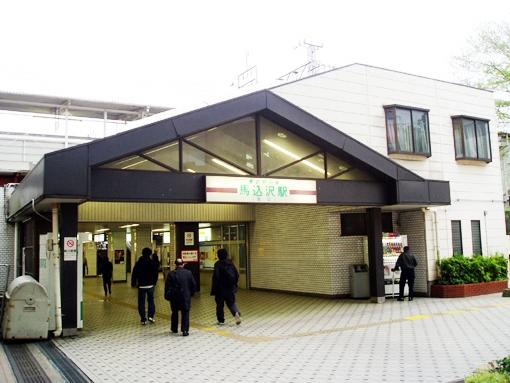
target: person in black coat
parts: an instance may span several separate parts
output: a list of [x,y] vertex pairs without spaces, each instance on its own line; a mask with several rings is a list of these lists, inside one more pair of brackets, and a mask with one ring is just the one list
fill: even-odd
[[228,258],[228,254],[226,249],[221,248],[217,252],[218,261],[214,264],[214,270],[212,280],[212,284],[211,295],[215,296],[216,306],[216,316],[219,325],[223,325],[225,321],[224,312],[224,304],[226,304],[231,313],[234,317],[237,325],[241,324],[241,315],[238,307],[236,303],[236,295],[239,277],[239,274],[233,263]]
[[105,257],[103,262],[102,271],[103,286],[105,295],[105,301],[108,300],[108,295],[109,293],[111,299],[112,273],[113,275],[113,265],[111,261],[110,261],[108,257]]
[[183,336],[189,336],[189,314],[191,306],[191,298],[194,294],[196,290],[196,284],[192,272],[184,268],[183,260],[178,258],[175,262],[176,266],[176,269],[168,274],[165,283],[165,299],[170,301],[171,311],[171,329],[172,333],[178,333],[178,312],[181,311],[181,330]]
[[404,290],[406,282],[407,281],[409,289],[408,301],[412,301],[414,297],[414,292],[415,270],[417,263],[416,257],[409,251],[409,247],[405,246],[402,253],[398,258],[393,271],[401,269],[401,272],[399,284],[399,294],[398,301],[404,301]]
[[[143,325],[147,324],[147,318],[151,325],[155,323],[154,283],[157,270],[154,263],[151,258],[152,252],[150,248],[143,248],[141,256],[136,263],[133,269],[131,277],[131,283],[132,287],[138,287],[138,309],[141,320],[141,324]],[[146,317],[145,306],[146,295],[148,302],[148,312]]]

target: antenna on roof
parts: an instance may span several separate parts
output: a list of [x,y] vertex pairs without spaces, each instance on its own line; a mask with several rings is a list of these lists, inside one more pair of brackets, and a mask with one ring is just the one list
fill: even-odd
[[253,85],[257,84],[258,78],[257,66],[255,65],[250,67],[248,62],[249,52],[246,52],[245,62],[245,66],[247,69],[240,73],[237,77],[237,88],[240,89],[244,87]]
[[323,48],[323,44],[315,44],[308,42],[305,39],[302,43],[301,41],[296,48],[300,47],[304,47],[307,52],[307,62],[299,67],[277,78],[277,80],[284,81],[291,81],[298,80],[304,77],[310,76],[330,68],[320,63],[317,57],[317,53],[319,49]]

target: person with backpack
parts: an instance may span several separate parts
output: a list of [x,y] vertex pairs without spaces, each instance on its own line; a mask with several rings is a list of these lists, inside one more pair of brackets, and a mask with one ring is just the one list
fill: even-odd
[[181,330],[183,336],[189,336],[189,314],[191,306],[191,298],[196,290],[196,284],[192,272],[184,268],[183,260],[178,258],[175,261],[176,269],[168,274],[165,283],[165,292],[164,296],[166,300],[170,301],[171,311],[171,333],[177,333],[178,325],[178,312],[181,311]]
[[224,312],[224,305],[225,303],[233,316],[237,325],[241,324],[241,314],[236,303],[236,295],[239,277],[239,274],[233,263],[228,258],[228,254],[226,249],[221,248],[217,252],[218,261],[214,264],[214,270],[212,280],[211,296],[215,296],[216,306],[216,316],[219,325],[223,325],[225,321]]

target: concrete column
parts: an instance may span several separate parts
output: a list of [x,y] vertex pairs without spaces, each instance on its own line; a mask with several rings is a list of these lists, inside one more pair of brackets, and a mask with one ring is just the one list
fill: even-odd
[[[73,252],[69,251],[72,238],[77,244],[78,222],[78,205],[74,203],[62,203],[60,207],[59,231],[60,265],[60,271],[61,281],[60,285],[61,295],[62,321],[63,335],[72,335],[78,327],[77,308],[78,303],[77,298],[77,283],[78,279],[77,274],[77,249]],[[69,242],[66,246],[65,242]]]
[[143,248],[147,247],[152,249],[152,234],[150,228],[142,228],[136,227],[132,229],[132,268],[140,256]]
[[119,231],[112,231],[110,235],[108,246],[108,256],[113,265],[113,270],[112,281],[126,281],[127,279],[126,258],[127,254],[126,245],[126,231],[120,228]]
[[367,209],[368,252],[369,262],[370,295],[372,301],[378,303],[383,303],[385,300],[384,273],[383,262],[382,235],[381,212],[380,208]]

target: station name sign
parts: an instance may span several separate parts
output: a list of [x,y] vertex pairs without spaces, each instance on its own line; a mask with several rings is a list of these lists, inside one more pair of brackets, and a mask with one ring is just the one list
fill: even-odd
[[206,176],[206,202],[213,202],[261,203],[300,204],[317,204],[317,190],[316,181],[312,180],[304,180],[272,178],[232,177],[224,176]]

